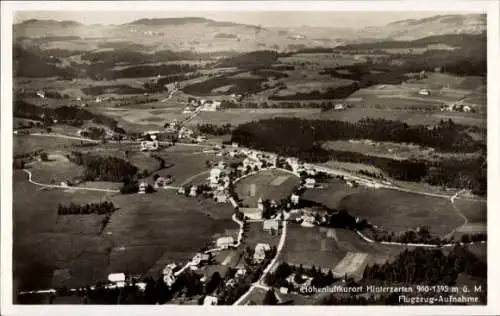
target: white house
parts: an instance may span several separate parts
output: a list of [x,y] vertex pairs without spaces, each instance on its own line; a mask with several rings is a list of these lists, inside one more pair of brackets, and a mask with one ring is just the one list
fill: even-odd
[[158,150],[159,146],[159,144],[157,140],[152,140],[154,141],[143,141],[141,142],[141,146],[140,151],[154,151]]
[[418,91],[418,94],[423,95],[430,95],[430,91],[427,89],[422,89]]
[[316,183],[316,180],[313,178],[306,178],[305,181],[304,187],[309,188],[314,188]]
[[244,159],[243,164],[243,168],[246,169],[249,167],[253,169],[254,168],[256,167],[260,169],[261,167],[262,169],[263,162],[258,159],[256,159],[248,157]]
[[209,254],[201,253],[197,253],[192,260],[192,264],[194,265],[198,265],[202,263],[206,263],[210,260],[210,256]]
[[185,188],[182,186],[180,186],[177,191],[178,194],[185,194]]
[[285,160],[291,167],[294,172],[297,172],[301,165],[298,159],[296,158],[292,158],[288,157],[290,158],[286,158],[286,160]]
[[271,219],[269,220],[265,220],[263,223],[263,230],[268,232],[275,231],[277,232],[279,228],[279,223],[277,220]]
[[198,193],[198,191],[197,193],[198,187],[195,185],[193,185],[190,190],[189,196],[194,197],[196,197]]
[[43,99],[44,97],[45,99],[45,92],[41,90],[40,90],[36,92],[36,95]]
[[340,104],[335,104],[334,106],[334,110],[341,110],[345,109],[345,105],[343,104],[338,103]]
[[228,197],[226,193],[223,191],[218,191],[214,193],[214,200],[218,203],[226,203],[228,201]]
[[219,181],[222,171],[222,169],[218,167],[215,167],[210,170],[210,175],[209,179],[210,185],[217,185]]
[[279,291],[280,291],[281,294],[288,294],[288,288],[286,287],[280,287]]
[[263,210],[259,208],[239,208],[239,211],[242,212],[245,217],[250,219],[253,220],[261,220],[263,216]]
[[218,303],[218,298],[214,296],[207,296],[209,295],[205,296],[203,303],[203,305],[217,305]]
[[125,285],[125,279],[126,277],[124,273],[112,273],[108,275],[108,279],[110,282],[115,283],[117,287],[124,287]]
[[300,200],[300,196],[297,194],[293,193],[290,198],[292,204],[296,206],[297,205],[298,205]]
[[147,192],[145,192],[147,187],[147,183],[143,182],[142,181],[139,185],[139,188],[138,193],[140,194],[144,194]]
[[301,226],[306,227],[313,227],[315,222],[315,219],[313,215],[303,215],[302,218],[303,222],[302,222]]
[[271,248],[269,244],[265,243],[260,243],[256,245],[254,253],[254,261],[259,262],[260,262],[265,259],[266,255],[266,251],[269,251]]
[[216,245],[218,248],[222,248],[225,249],[230,247],[230,246],[234,245],[234,238],[231,236],[224,236],[226,237],[221,237],[216,240]]
[[220,107],[221,103],[220,101],[216,101],[206,100],[208,101],[204,102],[200,108],[200,111],[210,112],[214,112],[218,110]]
[[238,277],[246,275],[247,271],[245,267],[243,266],[239,266],[241,267],[237,267],[237,270],[235,274],[235,277]]
[[238,148],[239,146],[239,144],[235,142],[233,142],[232,145],[233,148]]
[[471,112],[472,110],[472,108],[470,106],[466,105],[464,105],[462,109],[463,112]]

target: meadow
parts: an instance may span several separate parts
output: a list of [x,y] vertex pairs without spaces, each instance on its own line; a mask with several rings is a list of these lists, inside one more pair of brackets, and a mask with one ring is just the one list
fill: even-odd
[[[239,198],[243,200],[243,204],[253,207],[257,207],[257,200],[261,197],[264,199],[273,199],[277,201],[289,197],[294,187],[299,184],[299,179],[290,173],[278,170],[266,170],[247,177],[238,182],[235,187],[235,190],[239,197]],[[285,181],[279,185],[274,185],[272,182],[279,177],[286,177]]]

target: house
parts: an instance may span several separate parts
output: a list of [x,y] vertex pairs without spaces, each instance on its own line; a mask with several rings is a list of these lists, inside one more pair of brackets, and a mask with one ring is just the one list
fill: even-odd
[[273,231],[277,232],[279,228],[279,222],[276,220],[271,219],[269,220],[265,220],[263,223],[263,230],[269,232],[273,232]]
[[210,170],[210,175],[209,179],[210,185],[217,185],[219,182],[220,177],[222,173],[222,169],[218,167],[215,167]]
[[238,148],[239,146],[239,144],[235,142],[232,143],[232,148]]
[[218,300],[217,297],[213,296],[207,296],[209,295],[205,296],[203,303],[203,305],[216,305],[218,304]]
[[204,136],[200,136],[202,135],[198,136],[197,135],[196,141],[199,143],[205,141],[206,141],[206,137]]
[[190,188],[190,191],[189,196],[194,197],[196,197],[198,194],[198,186],[194,185]]
[[418,94],[423,95],[430,95],[430,91],[427,89],[422,89],[418,91]]
[[238,208],[239,205],[238,204],[234,198],[232,196],[231,198],[230,196],[229,201],[234,208]]
[[285,162],[286,161],[289,164],[292,169],[292,171],[297,172],[299,169],[301,165],[298,159],[296,158],[286,158]]
[[265,243],[260,243],[256,245],[254,253],[254,261],[259,262],[263,261],[264,260],[266,256],[266,252],[270,250],[271,248],[269,244]]
[[69,186],[67,182],[65,181],[64,181],[60,183],[60,186],[63,187],[68,187]]
[[315,225],[315,219],[313,215],[307,215],[307,214],[302,216],[302,221],[303,219],[301,226],[306,227],[314,227]]
[[314,188],[316,183],[316,180],[313,178],[306,178],[305,181],[304,187],[309,188]]
[[142,181],[139,185],[139,188],[138,193],[140,194],[144,194],[146,193],[147,183],[143,182]]
[[345,105],[343,104],[338,103],[340,104],[335,104],[334,106],[334,110],[343,110],[345,109]]
[[[217,101],[214,101],[208,100],[204,102],[200,108],[200,111],[209,112],[214,112],[218,110],[220,108],[221,102]],[[203,99],[202,101],[204,101]]]
[[298,194],[294,193],[293,193],[290,198],[292,204],[296,206],[297,205],[299,204],[300,196]]
[[36,92],[36,95],[43,99],[45,98],[45,92],[41,90],[40,90]]
[[263,216],[263,210],[259,208],[239,208],[239,211],[243,213],[244,217],[254,220],[261,220]]
[[214,193],[214,200],[218,203],[226,203],[228,201],[228,197],[226,193],[222,191],[218,191]]
[[178,194],[185,194],[185,188],[182,186],[180,186],[177,191]]
[[162,272],[163,276],[163,280],[166,285],[169,286],[173,285],[176,280],[174,270],[177,266],[175,263],[169,263],[171,264],[166,265],[163,270]]
[[158,150],[159,146],[159,144],[157,140],[152,140],[154,141],[143,141],[141,142],[141,146],[140,151],[154,151]]
[[225,249],[230,247],[230,246],[234,245],[234,238],[231,236],[224,236],[226,237],[221,237],[217,239],[216,243],[216,247]]
[[112,273],[108,275],[108,280],[113,283],[116,284],[117,287],[124,287],[125,285],[125,281],[126,277],[124,273]]
[[192,264],[196,266],[201,264],[204,263],[208,263],[210,259],[210,255],[209,254],[201,253],[197,253],[193,258],[191,262],[192,262]]
[[228,287],[232,287],[236,285],[236,283],[234,279],[228,279],[230,280],[226,281],[225,286]]
[[472,108],[470,106],[466,105],[464,105],[462,109],[463,112],[471,112],[472,110]]
[[258,159],[248,157],[244,159],[243,163],[243,167],[245,170],[249,167],[253,169],[256,167],[260,169],[261,167],[262,169],[263,162]]
[[281,294],[288,294],[288,288],[286,287],[280,287],[279,291],[280,291]]
[[170,176],[166,177],[158,177],[155,182],[154,184],[154,188],[156,188],[156,189],[161,187],[164,188],[169,184],[173,182],[173,178]]
[[241,277],[245,276],[247,272],[246,268],[242,265],[242,266],[237,267],[237,270],[235,274],[235,277]]
[[185,127],[181,127],[181,128],[178,133],[178,137],[181,138],[191,138],[194,134],[194,132],[190,129]]

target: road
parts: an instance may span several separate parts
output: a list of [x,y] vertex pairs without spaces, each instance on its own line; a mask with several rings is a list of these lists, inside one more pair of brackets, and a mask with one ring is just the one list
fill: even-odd
[[284,246],[286,240],[287,230],[287,221],[282,221],[282,232],[281,237],[279,243],[277,247],[277,251],[275,256],[265,269],[262,274],[258,281],[252,284],[247,292],[244,293],[238,300],[233,303],[233,305],[240,305],[250,294],[255,288],[270,289],[263,282],[276,263],[279,257]]
[[79,187],[69,186],[46,184],[40,183],[33,180],[32,179],[32,174],[29,170],[23,169],[24,172],[27,173],[29,182],[35,185],[47,188],[55,188],[69,190],[77,190],[92,191],[96,191],[114,193],[118,193],[121,191],[117,190],[107,189],[97,188]]

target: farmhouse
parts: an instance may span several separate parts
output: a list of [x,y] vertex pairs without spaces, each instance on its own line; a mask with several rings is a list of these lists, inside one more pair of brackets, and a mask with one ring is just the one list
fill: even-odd
[[185,194],[185,188],[182,186],[180,186],[177,191],[178,194]]
[[235,277],[238,277],[246,275],[247,271],[245,267],[242,265],[240,266],[239,267],[238,265],[237,270],[235,274]]
[[289,164],[292,169],[292,171],[297,172],[301,168],[301,164],[297,158],[293,158],[289,157],[288,159],[287,157],[285,161]]
[[340,104],[335,104],[334,106],[334,110],[343,110],[347,107],[343,104],[342,104],[338,103]]
[[161,187],[164,188],[169,184],[173,182],[173,181],[172,177],[158,177],[154,183],[154,188],[156,189]]
[[41,90],[39,91],[38,92],[37,90],[36,95],[43,99],[44,97],[45,99],[45,92]]
[[244,159],[243,164],[243,168],[246,169],[249,167],[253,169],[254,168],[256,167],[260,169],[261,167],[262,169],[263,162],[258,159],[248,157]]
[[147,187],[147,183],[143,182],[142,181],[139,185],[138,193],[140,194],[144,194],[147,192],[145,192]]
[[256,245],[254,253],[254,261],[259,262],[260,262],[265,259],[266,255],[266,252],[270,250],[272,248],[266,243],[260,243]]
[[430,95],[430,91],[427,89],[422,89],[418,91],[418,94],[423,95]]
[[124,273],[112,273],[108,275],[108,280],[113,283],[116,284],[117,287],[124,287],[125,285],[125,279],[126,277]]
[[190,191],[189,196],[194,197],[196,197],[198,194],[198,186],[194,185],[190,188]]
[[143,141],[141,142],[141,146],[140,151],[154,151],[158,150],[159,146],[158,141],[154,140],[152,141]]
[[306,178],[305,181],[304,187],[309,188],[314,188],[316,183],[316,180],[313,178]]
[[218,167],[211,168],[210,175],[209,179],[210,185],[217,185],[219,182],[220,177],[222,173],[222,169]]
[[242,212],[245,217],[254,220],[261,220],[263,215],[263,210],[259,208],[239,208],[239,211]]
[[216,246],[219,248],[223,248],[224,249],[229,247],[233,245],[234,243],[234,238],[231,236],[225,236],[227,237],[222,237],[218,238],[216,242]]
[[200,111],[210,112],[214,112],[218,110],[220,107],[221,103],[220,101],[216,101],[208,100],[200,107]]
[[300,196],[297,194],[293,193],[290,198],[292,205],[296,206],[297,205],[299,204]]
[[462,109],[463,112],[471,112],[472,110],[472,108],[470,106],[466,105],[464,105]]
[[238,208],[238,204],[232,196],[231,198],[230,196],[229,201],[234,208]]
[[276,220],[271,219],[269,220],[265,220],[263,223],[263,230],[269,232],[278,231],[279,227],[279,222]]
[[182,139],[183,138],[189,138],[193,137],[194,133],[195,132],[190,129],[185,127],[183,127],[179,130],[178,135],[178,137]]
[[228,201],[228,197],[226,193],[223,191],[216,191],[218,192],[214,192],[214,200],[218,203],[226,203]]
[[210,255],[209,254],[201,253],[197,253],[192,260],[192,264],[197,266],[203,263],[207,263],[210,259]]
[[203,305],[217,305],[218,301],[217,297],[213,296],[208,296],[208,295],[204,298]]

